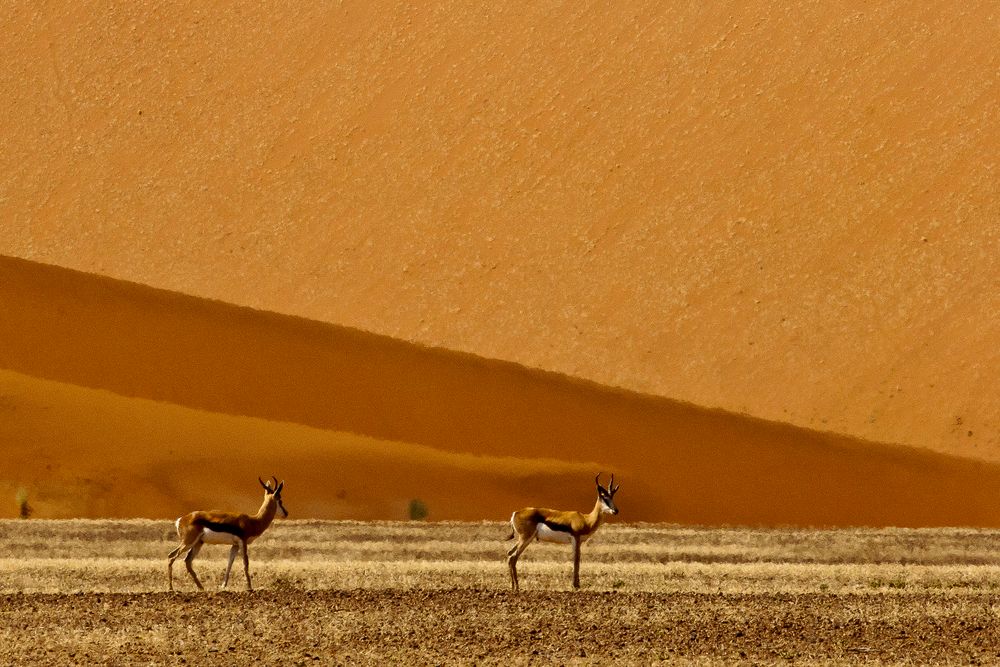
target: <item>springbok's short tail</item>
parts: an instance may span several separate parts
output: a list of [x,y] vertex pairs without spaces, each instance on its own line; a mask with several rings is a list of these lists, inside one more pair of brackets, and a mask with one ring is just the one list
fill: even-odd
[[507,536],[506,540],[508,541],[514,539],[515,535],[515,533],[513,529],[511,529],[511,531],[509,535]]

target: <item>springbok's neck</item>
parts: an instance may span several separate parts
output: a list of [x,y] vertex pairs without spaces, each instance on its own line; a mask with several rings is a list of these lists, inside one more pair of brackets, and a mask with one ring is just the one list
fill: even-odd
[[274,495],[267,494],[260,508],[257,513],[253,518],[255,524],[257,524],[261,532],[268,527],[273,520],[275,516],[277,508],[277,502]]
[[586,520],[592,531],[598,528],[603,518],[603,510],[600,497],[598,497],[593,508],[590,513],[586,515]]

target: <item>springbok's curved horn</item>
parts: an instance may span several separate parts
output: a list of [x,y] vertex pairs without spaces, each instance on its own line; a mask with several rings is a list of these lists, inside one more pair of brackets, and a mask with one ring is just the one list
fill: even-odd
[[263,481],[259,476],[258,480],[263,488],[268,492],[272,492],[272,490],[268,485],[268,484]]
[[600,476],[604,473],[600,472],[599,472],[595,478],[595,484],[599,487],[601,486],[599,480]]
[[611,473],[611,478],[608,489],[611,494],[613,495],[616,489],[615,490],[614,481],[614,473]]
[[272,479],[274,484],[274,489],[277,489],[278,485],[278,481],[276,477],[272,475]]

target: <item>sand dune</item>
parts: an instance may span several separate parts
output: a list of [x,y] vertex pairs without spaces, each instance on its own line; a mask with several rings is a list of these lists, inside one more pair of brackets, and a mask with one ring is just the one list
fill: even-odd
[[[254,512],[259,505],[261,492],[255,478],[275,474],[287,480],[287,506],[298,518],[408,519],[410,501],[421,500],[433,519],[476,519],[495,515],[552,485],[565,496],[597,467],[596,463],[490,456],[446,452],[427,447],[273,421],[218,414],[40,379],[0,370],[0,470],[0,495],[12,500],[21,487],[29,491],[29,503],[38,517],[173,517],[194,508],[225,507]],[[4,502],[0,516],[14,516],[13,502]]]
[[401,4],[176,5],[167,10],[142,1],[104,9],[57,3],[0,6],[5,33],[0,76],[0,253],[524,364],[684,401],[871,439],[1000,461],[1000,193],[998,189],[1000,32],[994,1],[895,3],[741,1],[721,4],[631,0],[610,5],[501,3],[477,7],[446,1],[422,8]]
[[342,327],[210,301],[17,259],[1,258],[0,275],[0,394],[3,398],[2,469],[6,493],[19,484],[38,489],[39,505],[58,515],[171,516],[187,506],[224,501],[254,506],[254,477],[272,472],[286,478],[302,513],[317,517],[399,518],[410,498],[425,499],[437,518],[501,518],[518,504],[535,503],[587,509],[592,502],[591,478],[596,466],[619,473],[626,519],[714,523],[860,525],[1000,525],[1000,510],[993,501],[1000,487],[1000,466],[912,448],[882,445],[615,389],[509,363],[424,347]]

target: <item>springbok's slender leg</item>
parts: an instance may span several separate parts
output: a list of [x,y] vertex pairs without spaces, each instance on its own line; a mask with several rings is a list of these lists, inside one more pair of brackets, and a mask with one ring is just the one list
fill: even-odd
[[168,554],[168,574],[169,590],[173,591],[172,574],[172,566],[175,560],[183,554],[191,549],[200,539],[200,533],[195,543],[188,543],[188,540],[191,534],[189,534],[182,537],[182,542]]
[[572,541],[573,542],[574,560],[574,565],[573,586],[576,590],[580,588],[579,572],[581,555],[580,550],[580,540],[574,537]]
[[188,549],[187,545],[182,543],[168,554],[168,574],[169,590],[173,591],[172,574],[172,566],[175,559],[182,553]]
[[199,590],[204,590],[203,586],[192,567],[192,562],[197,555],[204,543],[200,537],[191,547],[185,559],[186,568]]
[[513,557],[516,552],[521,542],[517,542],[507,553],[507,563],[509,568],[511,580],[512,590],[516,592],[518,588],[518,584],[515,564],[511,562]]
[[253,591],[251,580],[249,573],[249,564],[247,543],[245,540],[241,540],[242,553],[244,566],[244,570],[247,583],[247,587],[249,591]]
[[229,578],[232,567],[239,549],[238,543],[234,542],[229,553],[228,562],[222,586],[223,589],[227,588]]
[[518,542],[507,552],[507,561],[510,569],[512,586],[513,592],[518,592],[519,588],[518,579],[516,568],[516,564],[520,556],[534,538],[534,532],[529,538],[525,539],[518,537]]

